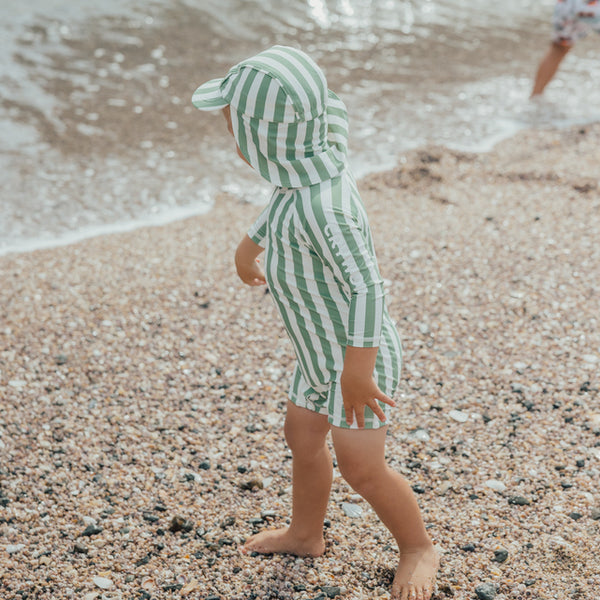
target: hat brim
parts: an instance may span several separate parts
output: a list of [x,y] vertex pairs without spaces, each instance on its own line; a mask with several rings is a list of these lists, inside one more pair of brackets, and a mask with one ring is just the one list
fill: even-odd
[[192,102],[194,106],[200,110],[207,111],[214,111],[219,110],[227,106],[228,102],[221,96],[221,85],[223,81],[223,78],[219,78],[208,81],[197,88],[192,97]]

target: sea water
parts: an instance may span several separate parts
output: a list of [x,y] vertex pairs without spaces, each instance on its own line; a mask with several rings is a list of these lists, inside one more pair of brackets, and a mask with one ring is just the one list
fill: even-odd
[[330,86],[347,104],[351,126],[350,160],[357,175],[394,166],[402,152],[430,143],[475,152],[486,152],[497,142],[524,128],[559,126],[600,121],[600,37],[593,35],[579,42],[567,57],[541,102],[528,101],[535,70],[550,41],[553,0],[300,0],[193,0],[167,1],[105,0],[95,3],[60,0],[5,0],[0,7],[0,254],[66,243],[92,235],[160,223],[207,211],[223,192],[248,202],[265,203],[269,188],[235,156],[220,115],[202,113],[191,107],[190,98],[195,88],[209,78],[223,75],[236,62],[274,44],[294,45],[308,52],[323,68]]

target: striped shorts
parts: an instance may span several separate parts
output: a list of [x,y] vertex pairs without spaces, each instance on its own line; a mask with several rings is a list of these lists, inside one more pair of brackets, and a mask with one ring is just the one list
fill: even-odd
[[600,34],[600,0],[559,0],[555,6],[553,21],[553,25],[554,31],[552,39],[553,43],[568,47],[572,46],[577,41],[583,38],[591,31],[595,31]]

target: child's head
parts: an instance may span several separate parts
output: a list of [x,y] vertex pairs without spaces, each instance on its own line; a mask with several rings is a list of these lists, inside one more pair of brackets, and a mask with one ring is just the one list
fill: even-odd
[[330,179],[338,175],[346,167],[347,119],[344,105],[327,87],[327,82],[320,68],[303,52],[289,47],[275,46],[232,67],[224,78],[211,80],[198,88],[191,100],[198,109],[208,111],[223,110],[229,129],[236,141],[240,155],[267,180],[282,187],[302,187]]

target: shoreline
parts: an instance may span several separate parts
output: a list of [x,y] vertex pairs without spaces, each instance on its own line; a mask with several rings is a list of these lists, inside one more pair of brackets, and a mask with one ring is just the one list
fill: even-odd
[[[232,258],[238,241],[261,208],[220,195],[209,212],[165,225],[90,238],[72,245],[0,256],[0,392],[3,396],[0,428],[0,548],[0,589],[10,598],[26,594],[40,600],[127,598],[144,592],[154,598],[215,596],[229,600],[270,597],[294,600],[312,600],[325,589],[343,599],[385,598],[397,559],[393,541],[366,503],[356,496],[336,471],[328,513],[325,556],[315,559],[242,556],[235,546],[257,529],[284,524],[290,513],[290,464],[281,429],[293,356],[268,294],[237,283]],[[600,568],[595,545],[600,531],[600,500],[597,489],[600,454],[600,330],[598,326],[600,195],[596,156],[600,138],[600,123],[561,130],[524,131],[479,155],[430,146],[400,154],[398,168],[364,177],[358,182],[369,216],[382,275],[388,282],[388,307],[402,334],[405,362],[387,446],[390,463],[413,485],[431,535],[443,552],[436,599],[472,597],[483,583],[497,590],[496,600],[516,598],[595,600]],[[347,517],[344,502],[361,508],[362,519]]]
[[[35,239],[28,239],[16,245],[0,249],[0,259],[8,256],[74,245],[96,237],[131,232],[140,229],[165,226],[174,222],[202,216],[213,210],[214,206],[203,201],[201,206],[178,206],[152,215],[114,223],[109,223],[93,226],[55,236],[47,236],[41,241],[36,243]],[[585,121],[581,123],[570,123],[559,126],[550,123],[542,128],[519,128],[505,134],[500,134],[477,149],[470,149],[432,144],[428,144],[407,148],[399,152],[395,159],[390,159],[390,164],[375,168],[375,166],[353,169],[359,182],[393,170],[408,156],[427,151],[432,147],[446,152],[477,156],[493,153],[496,147],[527,133],[544,135],[553,132],[559,133],[565,131],[593,127],[598,123]],[[269,188],[265,187],[258,179],[254,179],[251,184],[254,190],[264,187],[265,201],[269,196]],[[253,202],[240,198],[231,198],[231,201],[258,207],[265,205],[258,202]],[[228,196],[227,192],[216,190],[214,196]],[[248,174],[240,180],[245,181]]]

